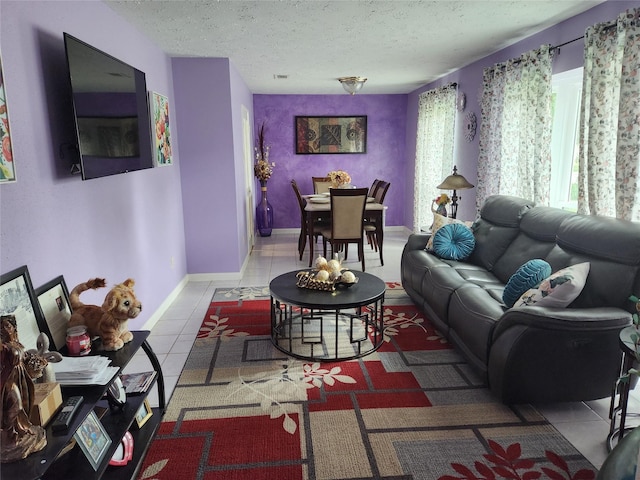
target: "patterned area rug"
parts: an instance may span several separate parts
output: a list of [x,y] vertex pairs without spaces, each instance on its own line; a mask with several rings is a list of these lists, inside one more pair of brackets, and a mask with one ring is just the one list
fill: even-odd
[[138,478],[166,480],[299,480],[378,479],[462,480],[515,479],[593,480],[597,470],[530,405],[506,406],[495,400],[464,361],[418,312],[399,284],[388,283],[384,306],[385,342],[378,351],[357,360],[323,364],[291,359],[271,345],[268,288],[217,289],[179,380],[158,433],[150,447]]

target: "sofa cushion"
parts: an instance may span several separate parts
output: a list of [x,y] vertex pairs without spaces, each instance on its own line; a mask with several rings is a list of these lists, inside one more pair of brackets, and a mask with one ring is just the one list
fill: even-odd
[[589,261],[567,267],[556,272],[541,282],[538,288],[533,288],[527,291],[515,302],[515,306],[529,306],[531,305],[563,308],[569,305],[580,293],[584,287],[589,272],[590,266]]
[[506,306],[510,308],[525,292],[536,287],[545,279],[550,276],[552,272],[551,267],[547,262],[541,259],[532,259],[523,264],[510,278],[505,286],[502,299]]
[[467,227],[459,223],[453,223],[442,226],[434,236],[433,248],[436,255],[442,258],[452,260],[465,260],[472,252],[475,246],[475,239],[471,230]]
[[437,233],[443,226],[451,224],[463,224],[464,222],[456,219],[447,217],[436,213],[434,213],[434,220],[430,230],[431,230],[431,236],[428,241],[426,247],[427,251],[433,251],[433,246],[434,238]]

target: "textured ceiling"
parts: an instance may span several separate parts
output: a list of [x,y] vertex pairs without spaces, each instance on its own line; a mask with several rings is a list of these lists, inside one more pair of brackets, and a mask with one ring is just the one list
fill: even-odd
[[[369,77],[361,92],[365,94],[407,93],[452,71],[599,4],[604,0],[529,0],[507,1],[491,0],[387,1],[311,0],[283,1],[261,0],[204,1],[105,0],[106,4],[150,38],[167,54],[178,57],[228,57],[254,94],[333,94],[344,93],[336,78],[346,76]],[[288,78],[273,78],[282,75]]]

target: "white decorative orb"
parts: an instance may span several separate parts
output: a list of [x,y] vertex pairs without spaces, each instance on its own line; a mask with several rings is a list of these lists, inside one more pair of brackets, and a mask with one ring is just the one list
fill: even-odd
[[316,275],[316,279],[320,281],[325,281],[329,280],[329,272],[325,270],[319,270]]
[[336,281],[341,275],[340,271],[332,271],[329,273],[329,277],[331,281]]
[[343,271],[341,278],[343,282],[347,283],[351,283],[355,282],[356,278],[356,276],[350,271],[345,271],[344,273]]
[[340,271],[341,266],[340,262],[334,259],[328,261],[327,265],[330,271]]
[[315,261],[315,266],[317,269],[321,269],[325,267],[327,265],[327,261],[324,257],[320,256],[318,256]]

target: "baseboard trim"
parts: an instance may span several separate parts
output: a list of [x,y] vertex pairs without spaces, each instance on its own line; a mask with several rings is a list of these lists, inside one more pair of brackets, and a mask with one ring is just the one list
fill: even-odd
[[178,296],[190,280],[188,275],[186,275],[165,299],[151,316],[144,324],[142,327],[142,330],[151,330],[161,318]]

